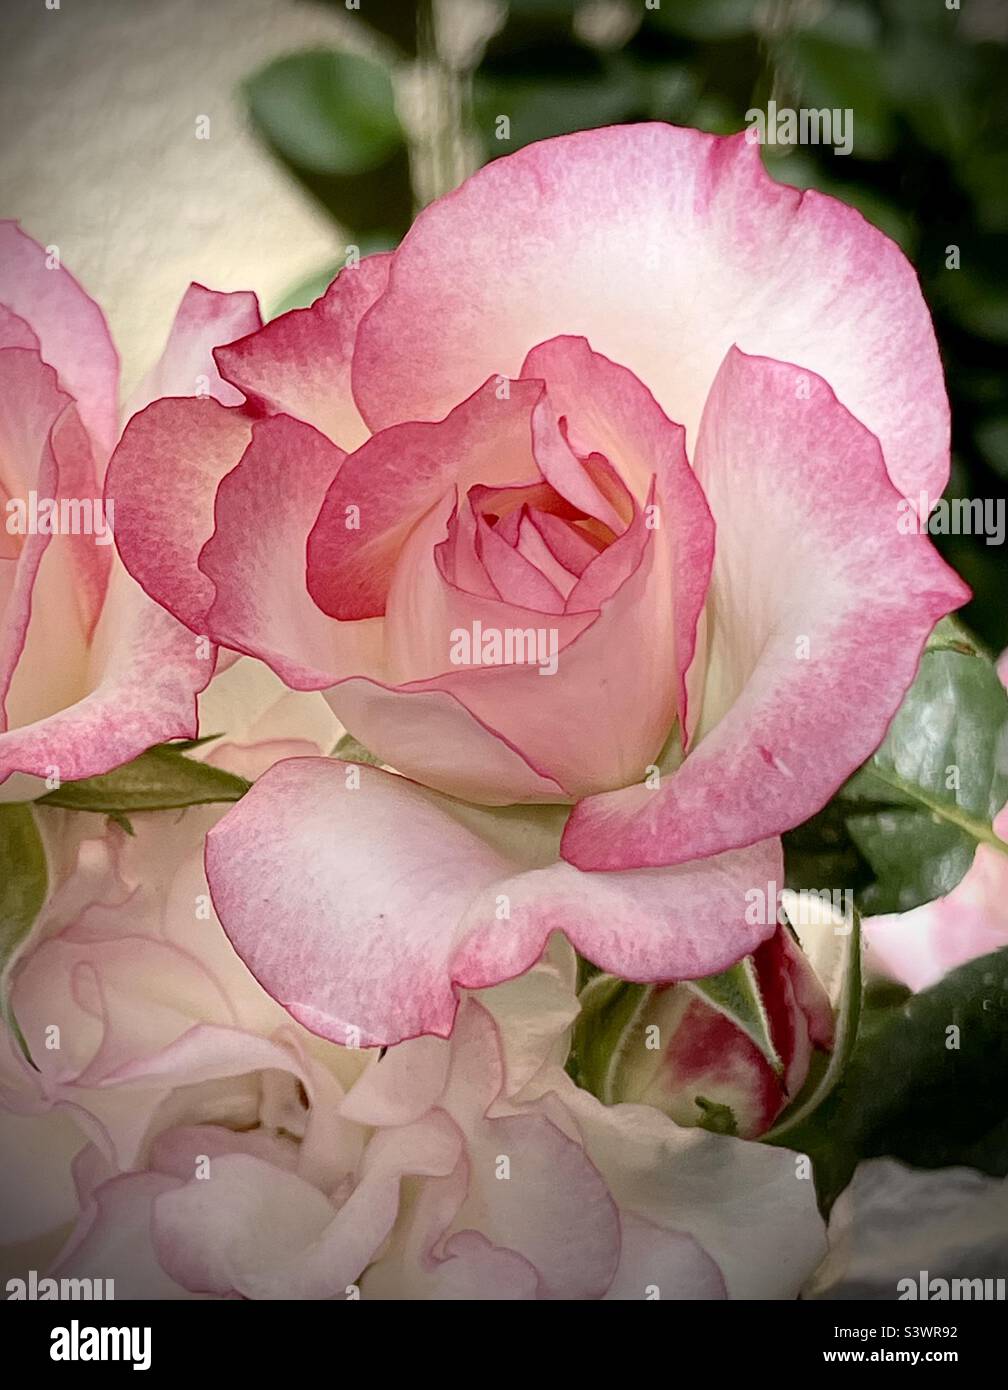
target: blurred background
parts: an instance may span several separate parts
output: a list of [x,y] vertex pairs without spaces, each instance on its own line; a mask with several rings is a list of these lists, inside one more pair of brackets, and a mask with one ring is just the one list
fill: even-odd
[[[596,125],[656,118],[722,133],[742,129],[750,108],[851,108],[854,147],[844,156],[827,146],[766,146],[762,154],[775,179],[837,194],[898,241],[917,268],[937,326],[952,401],[954,464],[949,496],[1004,498],[1008,479],[1008,281],[1008,0],[212,0],[4,0],[0,22],[0,210],[59,254],[106,309],[123,354],[126,389],[154,359],[187,282],[257,290],[267,314],[312,301],[357,247],[361,254],[397,243],[418,209],[480,165],[534,140]],[[995,651],[1008,645],[1008,583],[1003,548],[963,535],[936,541],[976,591],[964,618]]]

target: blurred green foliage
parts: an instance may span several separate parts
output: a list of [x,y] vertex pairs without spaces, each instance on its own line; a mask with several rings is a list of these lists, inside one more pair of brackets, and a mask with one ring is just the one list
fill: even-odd
[[387,68],[377,62],[337,51],[320,49],[285,56],[270,63],[245,81],[242,92],[254,127],[272,152],[340,224],[351,230],[358,246],[365,235],[371,250],[395,245],[410,224],[412,207],[407,146],[395,109],[392,83]]
[[[657,8],[632,0],[606,26],[595,7],[572,0],[510,0],[504,22],[489,41],[473,80],[473,121],[487,161],[554,134],[611,123],[658,119],[724,133],[743,128],[746,111],[774,99],[779,106],[853,109],[854,149],[845,157],[826,147],[766,147],[763,157],[775,178],[800,187],[815,187],[847,201],[900,243],[917,268],[936,323],[952,403],[954,468],[947,496],[1005,497],[1008,484],[1008,411],[1003,368],[1008,340],[1008,48],[1008,4],[1003,0],[922,0],[660,0]],[[359,244],[392,245],[406,231],[412,214],[406,144],[396,121],[390,87],[370,62],[343,54],[313,52],[286,57],[250,79],[245,91],[253,121],[274,152]],[[1003,547],[964,535],[936,541],[976,592],[964,618],[996,651],[1008,645],[1008,599]],[[417,22],[429,23],[429,0],[363,0],[353,13],[339,0],[328,2],[364,25],[390,67],[415,57]],[[497,138],[497,116],[509,117],[508,139]]]

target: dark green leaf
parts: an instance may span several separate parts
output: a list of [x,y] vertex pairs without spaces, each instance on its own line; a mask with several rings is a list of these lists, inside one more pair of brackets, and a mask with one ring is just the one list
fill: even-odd
[[759,0],[669,0],[662,4],[645,12],[645,20],[653,25],[690,39],[704,40],[723,39],[741,36],[751,32],[759,12]]
[[121,817],[125,813],[183,808],[190,805],[238,801],[252,785],[243,778],[189,758],[169,744],[149,749],[128,764],[102,775],[75,782],[67,782],[39,799],[36,804]]
[[837,1088],[806,1122],[790,1128],[779,1142],[812,1156],[821,1205],[827,1210],[846,1185],[860,1159],[890,1155],[916,1167],[932,1168],[965,1164],[997,1176],[1008,1174],[1008,1123],[1005,1112],[1004,1078],[1008,1073],[1008,950],[1003,949],[958,968],[935,986],[894,1006],[866,1009],[851,1060]]
[[854,841],[872,867],[877,881],[861,898],[865,911],[907,910],[951,890],[969,868],[979,842],[1008,854],[1008,846],[995,835],[991,822],[1008,799],[1008,697],[991,662],[957,623],[940,624],[922,659],[919,672],[878,751],[839,793],[850,809],[847,826]]

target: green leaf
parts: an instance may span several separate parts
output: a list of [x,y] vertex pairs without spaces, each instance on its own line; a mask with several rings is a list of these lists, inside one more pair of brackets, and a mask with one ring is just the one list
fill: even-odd
[[1008,1173],[1008,1123],[1005,1116],[1004,1079],[1008,1072],[1008,950],[1003,949],[954,970],[938,984],[894,1006],[866,1008],[850,1063],[834,1092],[807,1121],[790,1127],[784,1138],[775,1130],[773,1138],[812,1157],[821,1204],[826,1211],[848,1182],[859,1160],[889,1155],[917,1167],[934,1168],[965,1164],[999,1177]]
[[709,1005],[728,1018],[754,1043],[778,1075],[784,1071],[784,1064],[773,1042],[769,1018],[762,997],[755,968],[750,957],[746,957],[724,972],[702,979],[682,982],[683,986],[698,995]]
[[392,82],[384,66],[359,56],[330,49],[317,49],[285,56],[272,62],[245,81],[244,90],[252,118],[266,139],[283,158],[306,170],[325,175],[350,175],[376,168],[388,160],[403,143],[403,135],[395,110]]
[[614,1101],[614,1085],[621,1061],[634,1034],[634,1028],[653,992],[653,986],[624,981],[600,972],[591,979],[580,994],[581,1011],[574,1025],[571,1058],[568,1068],[580,1085],[609,1105]]
[[786,891],[781,898],[785,913],[795,926],[802,947],[808,954],[813,967],[826,988],[835,1012],[834,1047],[826,1060],[820,1053],[814,1054],[814,1065],[808,1080],[799,1094],[763,1138],[765,1142],[780,1143],[793,1148],[791,1137],[816,1114],[841,1080],[851,1059],[856,1041],[862,1005],[862,959],[860,915],[855,911],[850,931],[838,934],[827,926],[819,932],[817,941],[810,939],[810,930],[801,926],[802,917],[797,894]]
[[46,857],[31,807],[23,804],[1,804],[0,809],[0,1016],[15,1032],[24,1048],[24,1043],[10,1010],[7,995],[7,975],[19,949],[26,939],[45,901],[48,888]]
[[874,913],[909,909],[950,891],[970,867],[978,844],[985,843],[1008,855],[1008,846],[993,832],[992,820],[1008,799],[1008,698],[992,663],[960,625],[949,621],[938,626],[922,660],[919,672],[877,753],[838,794],[849,808],[847,825],[852,838],[875,872],[876,882],[861,897],[864,910]]
[[69,781],[39,799],[35,804],[120,817],[126,813],[184,808],[191,805],[238,801],[252,785],[245,779],[204,763],[190,759],[172,745],[163,745],[148,750],[132,761],[103,775],[74,782]]
[[383,760],[372,753],[351,734],[347,731],[340,739],[332,750],[332,756],[341,760],[349,762],[355,762],[378,767],[383,766]]

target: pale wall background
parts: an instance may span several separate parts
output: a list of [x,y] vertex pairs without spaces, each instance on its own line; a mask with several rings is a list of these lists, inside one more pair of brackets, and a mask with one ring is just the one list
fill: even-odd
[[[178,300],[191,279],[222,289],[254,288],[266,310],[293,284],[337,257],[340,233],[255,142],[234,93],[238,81],[264,62],[292,49],[328,42],[361,47],[360,22],[329,7],[292,0],[60,0],[59,10],[47,10],[45,0],[0,0],[0,216],[14,217],[42,244],[58,244],[63,262],[104,307],[124,361],[124,385],[127,391],[157,356]],[[195,139],[197,115],[210,116],[210,140]]]

